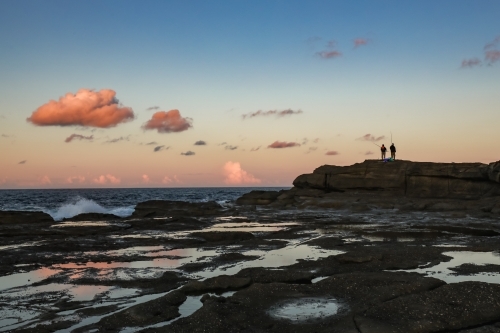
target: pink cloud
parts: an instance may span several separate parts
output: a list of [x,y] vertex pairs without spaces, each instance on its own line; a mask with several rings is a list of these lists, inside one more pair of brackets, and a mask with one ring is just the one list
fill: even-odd
[[99,177],[94,179],[93,182],[97,184],[105,184],[109,183],[113,184],[117,184],[121,183],[121,180],[118,178],[110,174],[106,174],[108,175],[102,175]]
[[334,48],[337,44],[338,43],[334,40],[331,40],[327,42],[327,47],[330,48]]
[[167,176],[164,177],[162,181],[162,183],[166,184],[177,183],[183,183],[178,179],[177,175],[174,175],[172,178]]
[[477,58],[473,58],[469,59],[464,59],[461,64],[461,68],[469,68],[481,65],[482,61]]
[[496,50],[493,50],[485,52],[485,58],[490,64],[495,62],[499,60],[500,60],[500,51]]
[[497,36],[492,42],[488,43],[484,46],[484,50],[486,50],[496,47],[496,46],[500,41],[500,36]]
[[81,183],[85,182],[85,177],[83,176],[71,176],[66,179],[66,182],[70,184],[77,183]]
[[40,184],[45,185],[52,184],[52,182],[48,176],[46,175],[45,175],[39,179],[40,183]]
[[192,119],[188,118],[183,118],[178,110],[174,109],[167,112],[165,111],[161,111],[154,113],[151,119],[142,126],[143,129],[148,130],[152,130],[156,129],[160,133],[181,132],[186,130],[192,127]]
[[150,181],[150,179],[148,175],[144,174],[143,173],[142,178],[143,183],[149,183]]
[[367,134],[355,140],[360,141],[365,141],[376,142],[384,139],[385,137],[386,136],[382,136],[376,137],[370,134]]
[[301,110],[297,110],[286,109],[286,110],[277,111],[279,110],[273,110],[265,111],[259,110],[255,112],[241,115],[243,119],[256,117],[259,116],[270,116],[274,115],[278,118],[291,115],[300,114],[304,112]]
[[89,136],[85,136],[77,134],[73,134],[71,135],[65,139],[65,142],[68,143],[74,140],[74,139],[85,140],[93,140],[93,135]]
[[233,185],[244,184],[250,184],[261,183],[261,180],[255,177],[251,174],[242,169],[240,163],[236,162],[228,161],[224,166],[224,172],[225,178],[224,183]]
[[115,98],[116,92],[110,89],[104,89],[99,91],[95,91],[86,89],[81,89],[75,94],[69,93],[59,99],[59,101],[52,100],[41,106],[32,113],[31,117],[27,118],[27,121],[39,126],[84,126],[106,128],[113,127],[120,123],[134,119],[134,114],[131,108],[119,106],[119,101]]
[[354,48],[356,48],[360,46],[364,46],[368,44],[369,43],[369,39],[363,38],[357,38],[353,40],[354,46]]
[[317,147],[309,147],[309,148],[306,152],[306,154],[311,153],[317,150],[319,148]]
[[338,155],[339,155],[339,152],[335,151],[328,151],[324,154],[327,155],[331,156]]
[[317,52],[316,55],[323,59],[330,59],[342,56],[342,53],[338,51],[334,50],[335,51],[325,51]]
[[276,141],[269,145],[268,144],[268,148],[286,148],[300,146],[300,144],[295,142],[284,142]]

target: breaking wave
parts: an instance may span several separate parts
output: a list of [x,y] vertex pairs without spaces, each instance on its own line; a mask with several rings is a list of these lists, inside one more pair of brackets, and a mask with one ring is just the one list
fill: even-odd
[[45,211],[55,220],[59,221],[65,218],[70,218],[83,213],[102,213],[113,214],[122,217],[126,217],[131,215],[134,211],[134,207],[126,207],[106,208],[100,205],[94,201],[84,198],[77,198],[74,202],[65,204],[61,206],[54,210]]

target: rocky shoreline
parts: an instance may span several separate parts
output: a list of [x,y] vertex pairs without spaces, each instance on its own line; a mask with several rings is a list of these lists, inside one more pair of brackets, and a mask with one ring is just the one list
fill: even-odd
[[292,189],[278,192],[251,192],[239,198],[233,206],[223,207],[214,202],[194,203],[167,201],[149,201],[138,204],[133,215],[127,218],[104,214],[83,214],[58,223],[42,212],[0,212],[0,331],[19,332],[391,332],[447,332],[480,333],[500,331],[500,203],[499,164],[457,164],[367,161],[348,167],[324,166],[297,178]]

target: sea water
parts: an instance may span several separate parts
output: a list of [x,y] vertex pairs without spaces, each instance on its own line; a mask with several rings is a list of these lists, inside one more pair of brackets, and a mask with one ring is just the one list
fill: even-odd
[[0,190],[0,210],[33,211],[42,211],[48,213],[57,221],[84,213],[108,213],[123,217],[130,216],[138,203],[150,200],[171,200],[193,202],[200,202],[215,201],[222,205],[231,203],[240,196],[253,190],[279,190],[288,188],[279,187],[275,188],[265,187],[247,187],[229,188],[159,188],[109,189],[51,189],[37,190],[33,189],[27,190]]

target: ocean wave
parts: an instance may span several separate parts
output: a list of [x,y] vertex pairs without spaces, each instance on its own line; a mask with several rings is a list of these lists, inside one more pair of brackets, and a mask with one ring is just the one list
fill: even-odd
[[126,217],[131,215],[134,211],[134,207],[124,207],[106,208],[100,205],[94,201],[84,198],[78,197],[80,198],[75,199],[74,202],[64,204],[56,209],[46,211],[54,220],[59,221],[65,218],[70,218],[83,213],[102,213],[113,214],[122,217]]

